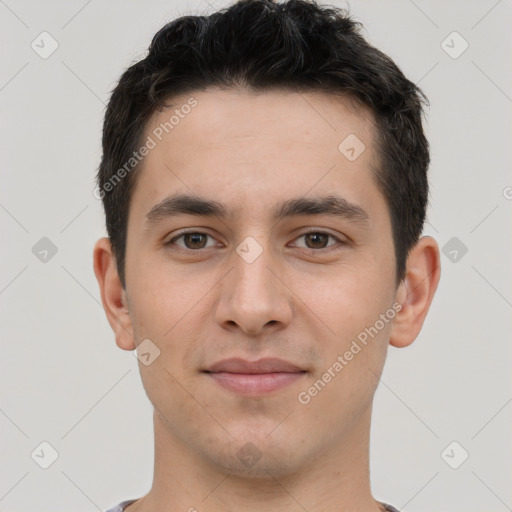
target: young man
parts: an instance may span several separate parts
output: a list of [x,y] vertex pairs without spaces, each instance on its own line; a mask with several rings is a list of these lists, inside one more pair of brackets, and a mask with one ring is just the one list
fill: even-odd
[[344,11],[300,0],[278,4],[268,0],[244,0],[208,17],[185,16],[165,26],[155,35],[146,58],[127,69],[114,90],[106,112],[97,193],[104,203],[108,235],[94,245],[94,267],[106,313],[120,349],[137,351],[143,385],[154,408],[155,459],[153,485],[145,496],[126,500],[110,510],[131,512],[324,511],[374,512],[397,509],[372,497],[369,475],[369,442],[372,402],[389,346],[404,347],[412,343],[420,331],[440,278],[439,248],[433,238],[421,235],[428,195],[428,145],[421,127],[422,94],[384,54],[367,44]]

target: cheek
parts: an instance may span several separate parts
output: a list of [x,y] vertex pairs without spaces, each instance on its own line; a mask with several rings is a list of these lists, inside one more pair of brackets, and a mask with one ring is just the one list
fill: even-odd
[[393,295],[393,291],[389,277],[389,270],[377,269],[368,264],[357,268],[353,266],[349,268],[345,267],[338,269],[334,268],[329,274],[319,275],[312,277],[301,276],[302,285],[297,293],[318,317],[325,322],[334,335],[344,339],[357,334],[357,331],[373,323],[390,306]]
[[161,267],[156,266],[139,273],[130,283],[130,291],[134,299],[132,303],[133,309],[141,327],[146,328],[154,335],[163,336],[170,334],[176,325],[180,324],[180,329],[184,328],[187,322],[187,318],[200,308],[201,291],[200,283],[193,280],[186,280],[176,272],[171,273],[163,273]]
[[[192,356],[200,351],[201,330],[206,326],[213,307],[210,297],[203,288],[201,279],[189,279],[176,273],[165,275],[157,269],[153,269],[131,282],[130,291],[134,299],[130,301],[130,311],[137,345],[145,339],[150,339],[159,349],[158,365],[148,367],[143,378],[154,379],[154,374],[164,372],[164,368],[181,381],[192,376],[195,368],[191,363]],[[163,373],[159,378],[168,378],[167,374]]]
[[[311,308],[316,315],[309,314],[310,318],[316,317],[315,323],[329,328],[321,331],[326,334],[318,337],[318,350],[322,352],[323,368],[320,369],[320,374],[330,369],[336,376],[331,387],[344,395],[359,392],[363,395],[372,391],[375,377],[372,373],[379,375],[385,360],[391,327],[395,312],[392,307],[393,293],[392,279],[395,277],[386,269],[380,272],[369,264],[365,269],[353,268],[351,272],[333,273],[330,279],[319,281],[311,280],[304,284],[304,290],[309,289]],[[341,363],[337,357],[342,357]]]

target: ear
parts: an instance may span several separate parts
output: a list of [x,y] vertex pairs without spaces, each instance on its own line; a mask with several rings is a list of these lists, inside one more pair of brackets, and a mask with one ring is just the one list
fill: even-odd
[[398,287],[395,299],[403,306],[394,319],[390,337],[390,344],[400,348],[408,346],[416,339],[422,327],[440,279],[440,256],[437,242],[431,236],[423,236],[411,250],[407,259],[406,275]]
[[112,251],[110,240],[105,237],[98,240],[94,247],[93,255],[94,271],[100,287],[102,303],[109,323],[115,335],[117,345],[124,350],[132,350],[136,349],[133,333],[131,318],[129,314],[126,292],[121,283],[118,273],[115,257]]

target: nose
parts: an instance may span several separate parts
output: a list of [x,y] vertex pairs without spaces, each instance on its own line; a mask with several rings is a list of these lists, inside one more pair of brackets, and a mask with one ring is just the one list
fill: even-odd
[[233,252],[233,268],[222,280],[220,284],[220,295],[216,312],[216,320],[222,328],[230,330],[240,329],[245,333],[252,336],[256,336],[283,329],[290,323],[293,312],[291,300],[293,294],[280,272],[280,267],[270,254],[270,251],[265,249],[255,260],[245,259],[239,253]]

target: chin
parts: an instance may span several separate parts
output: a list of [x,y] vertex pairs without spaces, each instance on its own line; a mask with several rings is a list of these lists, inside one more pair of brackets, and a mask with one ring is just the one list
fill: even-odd
[[[282,439],[272,438],[273,434],[268,435],[268,430],[263,430],[257,435],[238,436],[237,440],[231,440],[223,451],[212,451],[210,446],[208,457],[210,461],[224,472],[243,478],[268,479],[280,477],[292,474],[303,468],[309,457],[306,453],[299,452],[298,448],[304,449],[306,445],[298,440],[294,443],[292,438],[288,435],[288,443]],[[219,448],[218,444],[214,447]]]
[[222,471],[235,477],[267,480],[287,476],[294,473],[299,469],[300,465],[293,464],[283,456],[280,460],[268,456],[268,454],[263,456],[256,462],[242,461],[232,457],[226,460],[216,461],[218,466]]

